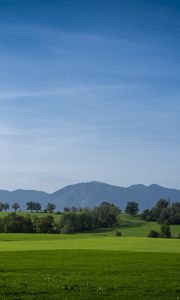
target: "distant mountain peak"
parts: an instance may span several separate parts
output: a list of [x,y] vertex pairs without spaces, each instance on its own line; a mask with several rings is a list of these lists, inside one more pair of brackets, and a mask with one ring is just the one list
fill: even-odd
[[11,192],[4,190],[0,190],[0,201],[9,203],[18,202],[21,206],[22,210],[26,208],[26,204],[29,200],[40,202],[44,209],[48,202],[53,202],[56,206],[57,210],[61,210],[65,207],[93,207],[98,205],[102,202],[106,201],[107,202],[113,203],[118,206],[122,209],[124,209],[128,201],[134,201],[138,202],[141,210],[147,208],[151,208],[159,199],[163,198],[170,199],[173,201],[180,201],[180,190],[174,189],[170,189],[166,188],[154,183],[148,186],[141,184],[135,184],[128,187],[122,187],[113,185],[95,180],[90,182],[78,183],[67,186],[51,194],[39,191],[31,190],[27,190],[19,189]]
[[88,182],[88,183],[97,184],[103,184],[105,183],[95,180],[93,181]]
[[154,187],[158,188],[161,187],[163,187],[155,183],[154,183],[148,186],[149,188]]
[[147,188],[147,186],[143,184],[133,184],[135,185],[131,185],[128,187],[126,188]]

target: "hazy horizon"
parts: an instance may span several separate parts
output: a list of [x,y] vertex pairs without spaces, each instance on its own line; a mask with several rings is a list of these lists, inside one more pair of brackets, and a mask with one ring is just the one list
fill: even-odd
[[118,0],[108,0],[47,1],[0,0],[0,152],[0,188],[10,190],[21,188],[41,190],[51,192],[70,184],[95,180],[121,186],[129,186],[136,183],[148,185],[155,183],[167,187],[180,188],[180,160],[179,156],[180,148],[180,103],[179,99],[180,93],[180,1],[156,0],[148,1]]
[[50,194],[51,194],[69,186],[77,185],[79,184],[83,184],[98,183],[122,188],[127,188],[135,186],[143,186],[148,188],[151,186],[156,185],[163,188],[171,189],[176,190],[180,190],[176,187],[170,186],[164,186],[157,183],[145,184],[141,183],[137,183],[131,184],[124,186],[120,184],[115,184],[108,182],[99,181],[95,180],[91,180],[93,181],[88,181],[76,182],[69,184],[61,186],[61,185],[54,190],[46,190],[35,188],[26,188],[18,187],[14,189],[4,189],[0,187],[0,191],[4,191],[13,192],[18,190],[37,191],[44,192]]

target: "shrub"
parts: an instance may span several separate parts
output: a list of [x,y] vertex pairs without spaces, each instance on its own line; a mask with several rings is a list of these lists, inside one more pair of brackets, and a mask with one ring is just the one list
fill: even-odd
[[162,224],[161,226],[160,237],[165,238],[171,238],[172,234],[171,236],[171,229],[169,225],[167,224]]
[[115,231],[115,235],[118,237],[121,237],[122,235],[122,231],[121,233],[120,229],[118,229]]
[[154,230],[151,230],[148,235],[149,238],[158,238],[159,236],[159,232]]

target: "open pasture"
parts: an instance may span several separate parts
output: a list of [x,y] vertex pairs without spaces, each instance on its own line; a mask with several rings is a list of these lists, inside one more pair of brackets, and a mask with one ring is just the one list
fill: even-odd
[[104,236],[94,236],[90,234],[83,235],[79,234],[73,235],[69,235],[57,234],[53,235],[43,234],[0,234],[0,252],[7,251],[14,251],[45,250],[111,250],[122,251],[145,252],[161,252],[180,253],[180,239],[157,239],[137,237],[126,237]]
[[1,252],[0,259],[0,298],[17,300],[20,299],[45,299],[59,299],[74,300],[78,299],[85,300],[97,299],[122,300],[134,299],[155,300],[177,300],[180,295],[180,289],[179,285],[180,277],[180,254],[160,253],[147,253],[115,251],[65,250],[59,250],[57,251],[33,251],[11,252]]

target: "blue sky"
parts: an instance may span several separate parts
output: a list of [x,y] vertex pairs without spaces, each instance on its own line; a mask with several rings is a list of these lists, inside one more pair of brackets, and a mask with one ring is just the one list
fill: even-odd
[[180,188],[179,178],[180,174],[180,25],[180,2],[173,0],[136,0],[68,0],[50,0],[0,0],[0,167],[0,188],[12,190],[18,188],[39,189],[49,191],[53,191],[68,184],[84,181],[98,180],[124,186],[139,183],[148,185],[155,182],[164,186]]

